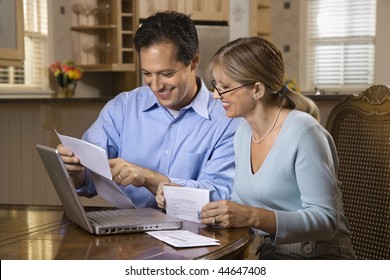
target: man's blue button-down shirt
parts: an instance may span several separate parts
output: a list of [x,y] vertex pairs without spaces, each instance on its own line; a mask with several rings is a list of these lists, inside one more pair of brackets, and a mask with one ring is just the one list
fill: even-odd
[[[143,86],[129,92],[121,93],[105,105],[96,121],[83,136],[83,140],[104,148],[108,154],[108,158],[114,158],[118,157],[143,167],[159,172],[170,178],[171,182],[187,187],[206,189],[210,190],[210,200],[229,199],[232,191],[234,172],[234,158],[233,139],[239,120],[227,118],[222,105],[218,100],[214,100],[203,82],[197,95],[191,103],[180,111],[179,115],[175,118],[163,107],[159,104],[157,99],[149,87]],[[130,197],[136,207],[157,207],[154,196],[145,187],[124,186],[125,193]],[[79,190],[81,194],[88,195],[95,193],[95,189],[89,176],[86,181],[86,186]]]

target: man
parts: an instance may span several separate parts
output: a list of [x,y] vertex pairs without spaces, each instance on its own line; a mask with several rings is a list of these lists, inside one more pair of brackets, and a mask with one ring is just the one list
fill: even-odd
[[[134,39],[135,47],[139,55],[144,81],[146,85],[120,94],[106,104],[96,121],[83,136],[83,140],[104,148],[107,152],[113,180],[124,188],[125,193],[131,198],[136,207],[157,207],[155,197],[158,186],[161,182],[169,182],[183,186],[210,190],[210,200],[229,199],[233,185],[234,161],[233,137],[238,124],[237,120],[227,118],[221,103],[214,100],[202,80],[196,76],[196,69],[199,62],[199,46],[197,33],[194,23],[187,15],[175,12],[155,13],[144,21],[136,33]],[[81,195],[92,196],[96,194],[95,188],[87,170],[79,164],[79,159],[70,151],[59,145],[58,149]]]

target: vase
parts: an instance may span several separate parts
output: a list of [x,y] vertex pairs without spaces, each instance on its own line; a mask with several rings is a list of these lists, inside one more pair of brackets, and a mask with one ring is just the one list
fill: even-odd
[[74,97],[75,93],[76,86],[75,84],[71,84],[65,87],[59,87],[57,91],[57,97],[60,98],[70,98]]

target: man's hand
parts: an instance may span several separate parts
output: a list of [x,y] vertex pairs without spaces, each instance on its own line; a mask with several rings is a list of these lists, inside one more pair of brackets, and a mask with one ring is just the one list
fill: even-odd
[[61,156],[66,168],[68,171],[76,188],[80,187],[84,184],[85,178],[85,167],[80,163],[80,159],[74,155],[74,153],[70,150],[66,148],[62,143],[57,146],[57,150]]
[[109,159],[109,164],[111,169],[112,177],[115,182],[123,186],[132,185],[138,187],[145,187],[156,196],[158,186],[160,182],[169,181],[169,178],[159,173],[154,171],[134,164],[124,160],[120,158]]
[[165,209],[166,207],[166,200],[164,195],[164,191],[163,190],[164,186],[174,186],[181,187],[180,185],[170,182],[161,182],[158,187],[156,197],[156,201],[159,208]]

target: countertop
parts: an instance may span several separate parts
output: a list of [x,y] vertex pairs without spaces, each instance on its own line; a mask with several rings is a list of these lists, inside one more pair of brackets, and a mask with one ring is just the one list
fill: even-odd
[[97,103],[106,102],[113,98],[114,97],[109,97],[87,98],[82,98],[75,97],[71,98],[0,98],[0,104],[9,103],[15,104],[28,103],[36,103],[43,104],[58,103],[62,104],[73,103]]
[[[9,103],[15,104],[26,103],[38,103],[42,104],[57,103],[63,104],[72,103],[96,103],[107,102],[114,97],[95,97],[91,98],[85,97],[87,98],[72,97],[74,98],[0,98],[0,104]],[[314,101],[341,101],[347,96],[342,94],[338,95],[334,95],[328,94],[330,95],[304,95]]]
[[320,95],[304,95],[314,101],[341,101],[345,99],[348,95],[342,94],[331,94],[325,95],[327,94],[324,94]]

